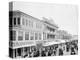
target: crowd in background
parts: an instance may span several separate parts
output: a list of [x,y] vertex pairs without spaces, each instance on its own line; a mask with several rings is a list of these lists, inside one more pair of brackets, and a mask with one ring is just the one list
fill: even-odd
[[22,57],[38,57],[51,56],[56,56],[69,55],[77,55],[78,53],[78,40],[74,40],[74,41],[64,43],[52,45],[50,46],[44,46],[40,48],[32,47],[31,50],[26,50],[28,51],[24,53],[26,54]]

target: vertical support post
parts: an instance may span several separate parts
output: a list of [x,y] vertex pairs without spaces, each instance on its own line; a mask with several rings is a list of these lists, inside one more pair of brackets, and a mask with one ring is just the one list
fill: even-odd
[[30,47],[30,53],[31,51],[31,45]]
[[15,56],[14,52],[14,48],[12,51],[13,56],[12,54],[12,57],[15,58],[14,54]]
[[23,58],[25,54],[24,53],[24,46],[21,51],[21,54]]
[[16,54],[16,48],[14,54],[15,52],[15,59],[17,57]]
[[16,58],[18,56],[17,49],[16,50]]
[[39,49],[40,53],[40,58],[42,54],[42,45]]

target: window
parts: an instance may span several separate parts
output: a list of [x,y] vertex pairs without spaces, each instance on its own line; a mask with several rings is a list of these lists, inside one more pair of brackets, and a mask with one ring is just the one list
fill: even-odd
[[33,27],[33,22],[31,21],[29,21],[29,26],[32,27]]
[[43,33],[43,40],[47,39],[46,38],[46,33]]
[[9,31],[9,40],[12,41],[13,40],[12,37],[13,39],[12,35],[12,31]]
[[31,26],[31,22],[29,20],[29,26]]
[[15,16],[13,20],[15,26],[16,25],[20,25],[20,17],[16,18]]
[[35,33],[35,40],[38,40],[38,33]]
[[9,26],[12,26],[12,17],[10,17],[9,20]]
[[39,40],[41,40],[41,33],[39,33]]
[[54,39],[55,37],[55,35],[48,34],[47,37],[47,39],[52,39],[50,38]]
[[13,40],[16,40],[16,31],[13,31]]
[[25,25],[25,21],[23,17],[22,24],[23,25]]
[[20,31],[18,33],[18,40],[23,40],[23,33],[24,32]]
[[36,28],[38,28],[38,24],[36,22]]
[[28,21],[26,19],[26,27],[28,25]]
[[42,28],[41,24],[40,23],[36,23],[36,28]]
[[20,18],[18,16],[18,25],[20,25]]
[[29,32],[25,32],[25,40],[29,40]]
[[12,31],[12,29],[9,33],[10,42],[11,41],[15,41],[16,39],[16,31]]
[[14,16],[14,25],[16,25],[16,18]]
[[33,22],[31,20],[31,27],[33,27]]
[[34,40],[34,33],[31,33],[30,36],[30,40]]

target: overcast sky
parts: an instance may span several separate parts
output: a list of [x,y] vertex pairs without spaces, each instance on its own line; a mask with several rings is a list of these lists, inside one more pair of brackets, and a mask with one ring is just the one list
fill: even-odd
[[13,5],[13,10],[19,10],[25,13],[37,18],[42,19],[42,17],[51,18],[53,19],[56,24],[58,24],[60,30],[65,30],[72,34],[78,34],[78,11],[76,10],[78,10],[76,5],[68,5],[64,4],[66,5],[58,4],[56,4],[52,3],[54,4],[47,3],[49,4],[45,3],[36,3],[22,2],[14,2]]

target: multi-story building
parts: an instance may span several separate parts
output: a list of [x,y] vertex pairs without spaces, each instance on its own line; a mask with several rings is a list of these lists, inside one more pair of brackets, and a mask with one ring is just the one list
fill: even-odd
[[45,21],[39,19],[29,15],[23,12],[19,11],[9,11],[9,57],[13,58],[20,57],[21,57],[27,54],[25,53],[31,50],[31,49],[41,43],[42,44],[44,45],[45,43],[43,42],[47,42],[46,43],[51,40],[54,40],[55,38],[55,32],[58,28],[59,27],[54,24],[51,24],[51,23],[45,20]]

